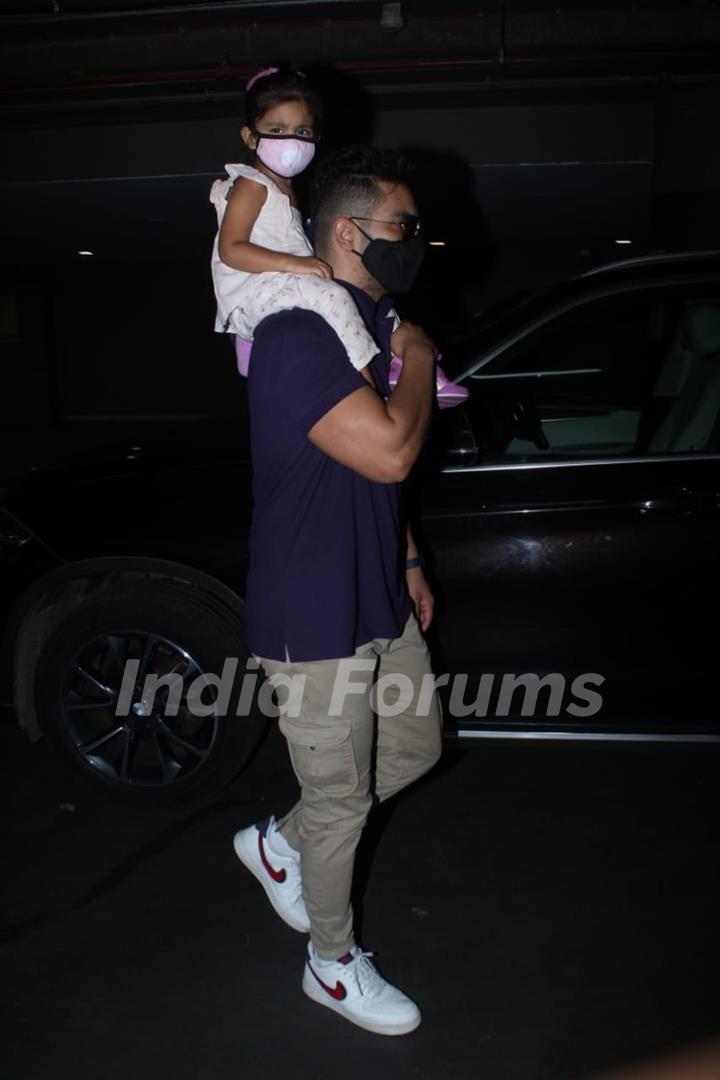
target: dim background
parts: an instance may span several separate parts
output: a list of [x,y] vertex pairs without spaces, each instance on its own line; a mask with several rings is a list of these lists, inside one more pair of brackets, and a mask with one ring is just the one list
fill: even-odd
[[0,416],[7,435],[41,444],[41,432],[75,431],[79,443],[130,423],[209,419],[224,430],[241,427],[246,403],[228,339],[212,331],[215,310],[208,264],[216,223],[207,192],[227,161],[235,161],[243,86],[250,74],[270,62],[288,61],[315,77],[327,101],[327,119],[318,156],[339,145],[363,140],[407,151],[416,163],[416,187],[429,241],[435,241],[407,311],[426,324],[444,349],[472,329],[474,316],[512,294],[581,272],[592,265],[653,251],[720,247],[720,8],[714,3],[446,3],[284,2],[165,3],[161,0],[1,1],[0,6],[3,147],[0,291]]

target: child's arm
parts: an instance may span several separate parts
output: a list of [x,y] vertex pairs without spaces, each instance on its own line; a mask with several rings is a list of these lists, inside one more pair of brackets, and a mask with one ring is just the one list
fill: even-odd
[[333,276],[330,266],[315,256],[298,256],[271,250],[250,242],[249,238],[254,225],[267,197],[267,191],[262,185],[244,177],[238,177],[229,196],[219,235],[219,256],[223,263],[235,269],[251,273],[276,272],[314,274],[328,279]]

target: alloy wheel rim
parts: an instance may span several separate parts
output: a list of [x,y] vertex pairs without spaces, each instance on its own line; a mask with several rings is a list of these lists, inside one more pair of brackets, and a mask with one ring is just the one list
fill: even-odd
[[[146,631],[125,629],[106,632],[85,643],[74,655],[62,680],[61,707],[64,730],[74,751],[87,766],[113,782],[134,787],[164,787],[184,781],[203,767],[215,748],[220,722],[215,706],[218,692],[207,681],[207,674],[187,649],[163,635]],[[202,709],[188,705],[188,689],[199,679]]]

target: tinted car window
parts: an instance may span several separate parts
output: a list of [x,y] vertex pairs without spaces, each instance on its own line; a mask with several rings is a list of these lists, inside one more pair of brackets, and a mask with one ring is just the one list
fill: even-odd
[[[720,412],[720,290],[705,287],[647,288],[586,302],[537,329],[489,363],[480,365],[470,380],[476,412],[509,416],[507,438],[489,456],[520,460],[592,457],[647,453],[698,452],[717,445],[717,417]],[[524,422],[513,427],[512,416],[522,413]]]

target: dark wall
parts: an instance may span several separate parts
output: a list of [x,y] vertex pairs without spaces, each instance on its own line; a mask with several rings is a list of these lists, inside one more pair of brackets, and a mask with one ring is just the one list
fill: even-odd
[[[226,117],[179,121],[40,128],[8,131],[1,183],[3,198],[3,292],[18,311],[18,333],[0,345],[5,381],[0,410],[6,424],[20,425],[79,415],[193,414],[232,415],[242,399],[228,342],[212,332],[213,306],[208,263],[215,221],[207,196],[212,180],[235,155],[237,120]],[[373,139],[382,145],[405,147],[417,161],[417,188],[429,239],[446,243],[433,251],[418,288],[415,309],[443,343],[470,314],[504,293],[582,270],[592,264],[654,248],[720,245],[720,149],[715,133],[720,129],[720,95],[716,87],[675,87],[656,92],[595,92],[590,101],[570,89],[554,101],[525,99],[503,105],[403,106],[374,109]],[[617,248],[615,240],[630,238],[633,248]]]

